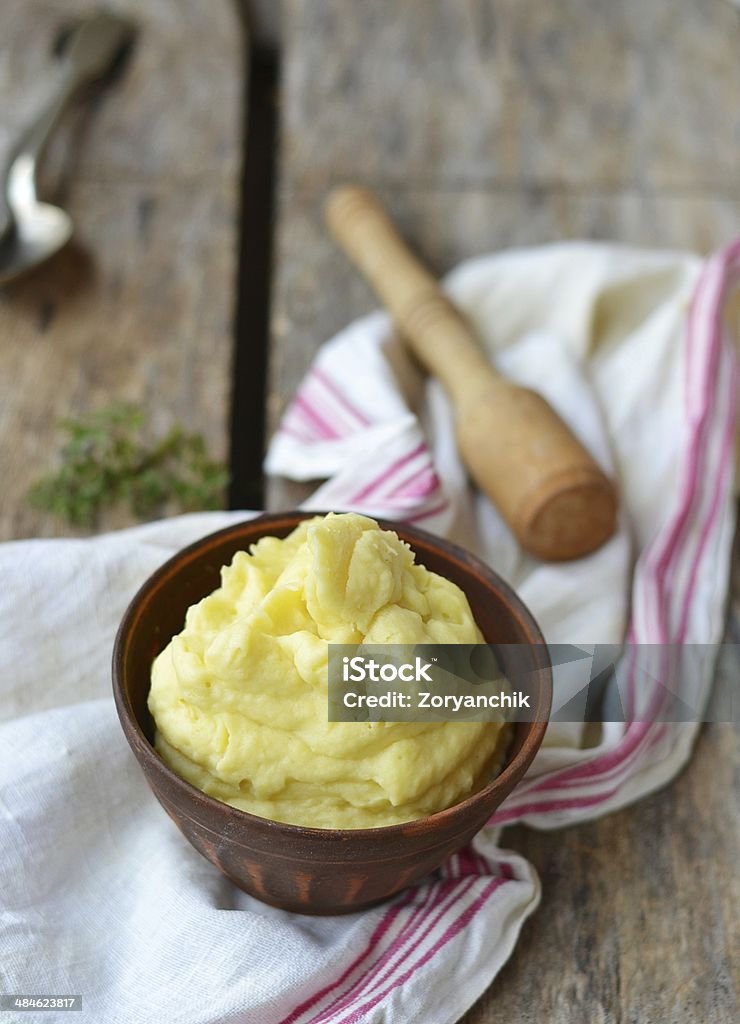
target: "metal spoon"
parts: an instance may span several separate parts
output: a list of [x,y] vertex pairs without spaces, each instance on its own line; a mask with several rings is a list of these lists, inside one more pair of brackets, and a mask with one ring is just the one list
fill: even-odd
[[56,74],[51,84],[50,95],[42,111],[28,127],[22,130],[11,151],[0,188],[0,284],[4,284],[49,258],[67,243],[72,236],[73,222],[69,215],[59,207],[39,201],[37,193],[37,173],[40,160],[51,135],[67,106],[81,88],[102,77],[133,40],[134,29],[132,23],[104,10],[79,22],[70,35]]

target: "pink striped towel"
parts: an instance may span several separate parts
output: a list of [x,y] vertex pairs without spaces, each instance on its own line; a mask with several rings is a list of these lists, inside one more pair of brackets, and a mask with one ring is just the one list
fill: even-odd
[[[287,411],[267,457],[268,471],[297,479],[327,478],[304,506],[354,510],[421,524],[480,553],[518,589],[539,620],[549,641],[564,643],[617,643],[626,635],[633,644],[717,643],[721,636],[733,523],[732,455],[737,397],[737,362],[733,345],[725,337],[723,314],[727,296],[740,277],[739,242],[702,265],[692,257],[583,244],[561,245],[470,261],[450,276],[448,289],[471,318],[493,358],[511,377],[542,391],[621,484],[623,507],[620,535],[599,552],[575,565],[543,566],[524,556],[489,502],[469,489],[453,445],[451,411],[437,383],[414,380],[386,318],[378,313],[351,326],[322,348]],[[448,910],[440,893],[433,896],[425,913],[418,910],[410,938],[397,942],[390,957],[382,948],[367,949],[346,978],[337,978],[330,992],[315,994],[289,1019],[297,1024],[369,1020],[374,1006],[415,1006],[425,991],[423,1020],[454,1020],[494,974],[502,958],[493,958],[488,925],[505,911],[497,904],[516,877],[500,874],[508,856],[495,851],[482,873],[474,851]],[[587,819],[632,802],[674,777],[689,756],[697,726],[649,721],[653,693],[631,693],[632,722],[604,724],[599,745],[582,749],[580,726],[553,726],[533,769],[492,820],[493,827],[520,822],[547,829]],[[466,976],[452,1014],[440,1008],[429,981],[451,963]],[[464,934],[486,936],[480,946],[486,969],[464,961]],[[710,658],[702,667],[701,692],[706,696],[714,669]],[[311,415],[320,409],[324,430],[319,432]],[[446,924],[444,930],[429,926],[434,913]],[[380,920],[398,920],[397,903]]]
[[[632,802],[672,778],[689,757],[696,726],[649,721],[655,694],[635,682],[632,663],[625,665],[630,713],[627,723],[604,722],[597,745],[583,746],[580,725],[553,725],[531,771],[476,840],[429,879],[384,906],[349,917],[311,920],[271,909],[237,891],[187,844],[154,801],[121,735],[110,698],[108,668],[114,629],[134,588],[175,549],[238,518],[244,512],[191,515],[85,541],[34,541],[0,545],[0,820],[0,991],[83,993],[81,1022],[135,1024],[158,1020],[190,1024],[339,1024],[423,1021],[427,1024],[453,1024],[491,981],[512,951],[523,922],[536,908],[540,883],[523,857],[498,847],[500,828],[515,821],[546,829],[585,820]],[[523,555],[490,504],[470,490],[454,447],[450,409],[437,384],[419,379],[379,313],[356,323],[323,347],[272,441],[268,471],[300,479],[324,479],[307,507],[349,509],[419,523],[476,551],[517,587],[552,643],[717,643],[721,635],[733,522],[732,453],[738,367],[723,328],[723,305],[740,267],[740,244],[703,263],[690,256],[575,244],[500,255],[463,265],[448,279],[450,291],[473,319],[484,345],[510,376],[540,388],[620,482],[623,520],[618,536],[592,557],[564,566],[542,565]],[[709,656],[698,665],[699,693],[707,694],[714,666]],[[558,675],[555,688],[567,692],[568,678]]]

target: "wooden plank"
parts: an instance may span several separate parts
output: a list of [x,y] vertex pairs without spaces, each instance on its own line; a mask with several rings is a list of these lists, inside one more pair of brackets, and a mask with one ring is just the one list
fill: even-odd
[[565,0],[553,5],[530,0],[426,0],[422,3],[375,0],[349,8],[345,0],[285,0],[284,35],[288,57],[285,69],[285,169],[293,181],[348,177],[402,187],[435,184],[442,187],[542,184],[694,190],[727,189],[738,195],[737,170],[740,165],[740,67],[737,50],[740,14],[727,3],[698,6],[690,0]]
[[[161,429],[177,418],[206,437],[216,456],[226,456],[238,211],[238,178],[241,138],[242,43],[236,14],[228,4],[204,5],[195,0],[126,0],[116,6],[140,25],[136,46],[121,78],[80,117],[72,114],[74,158],[62,183],[61,197],[76,223],[76,240],[47,265],[0,293],[0,480],[0,536],[7,538],[72,532],[65,525],[28,507],[25,496],[30,484],[49,467],[57,419],[121,399],[145,403]],[[0,18],[0,107],[15,116],[5,119],[0,143],[7,145],[12,126],[38,99],[37,81],[59,27],[76,14],[96,6],[84,0],[7,0]],[[128,523],[128,515],[105,516],[103,527]],[[65,148],[62,139],[50,157],[56,172]]]
[[[325,235],[320,206],[328,187],[342,180],[359,180],[377,189],[409,239],[440,274],[465,257],[505,247],[581,237],[706,252],[740,234],[740,110],[734,101],[740,82],[737,48],[740,16],[728,3],[699,9],[689,0],[571,0],[552,6],[532,0],[429,0],[421,5],[384,0],[348,7],[344,0],[284,0],[283,126],[269,404],[272,428],[320,344],[352,319],[376,307],[373,297]],[[733,726],[711,725],[703,731],[692,763],[671,786],[628,809],[590,824],[547,834],[519,828],[506,832],[505,843],[529,856],[543,877],[543,905],[526,926],[515,953],[491,988],[464,1018],[464,1024],[659,1021],[730,1024],[736,1020],[740,929],[737,919],[740,812],[736,795],[740,737]],[[307,487],[271,480],[268,501],[272,508],[291,506],[307,494]],[[740,596],[732,619],[735,642],[740,628]]]

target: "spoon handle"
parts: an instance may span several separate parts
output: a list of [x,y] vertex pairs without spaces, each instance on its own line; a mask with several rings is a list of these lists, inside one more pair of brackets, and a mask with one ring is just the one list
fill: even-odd
[[133,23],[106,11],[101,11],[80,21],[69,36],[63,57],[58,62],[58,70],[52,82],[49,96],[43,107],[30,124],[23,128],[13,146],[6,167],[0,201],[0,235],[13,218],[10,212],[14,206],[36,201],[36,178],[38,165],[51,135],[65,109],[78,90],[103,76],[133,38]]

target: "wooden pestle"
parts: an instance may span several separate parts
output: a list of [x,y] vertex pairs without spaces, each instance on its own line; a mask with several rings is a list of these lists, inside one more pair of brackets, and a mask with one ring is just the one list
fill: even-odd
[[600,547],[615,531],[617,503],[615,488],[592,457],[541,395],[505,379],[492,367],[458,308],[442,293],[437,282],[408,249],[378,201],[364,188],[343,185],[332,192],[326,206],[327,221],[333,237],[374,288],[419,362],[441,381],[455,408],[457,447],[475,483],[491,498],[525,550],[542,559],[556,561],[581,557]]

